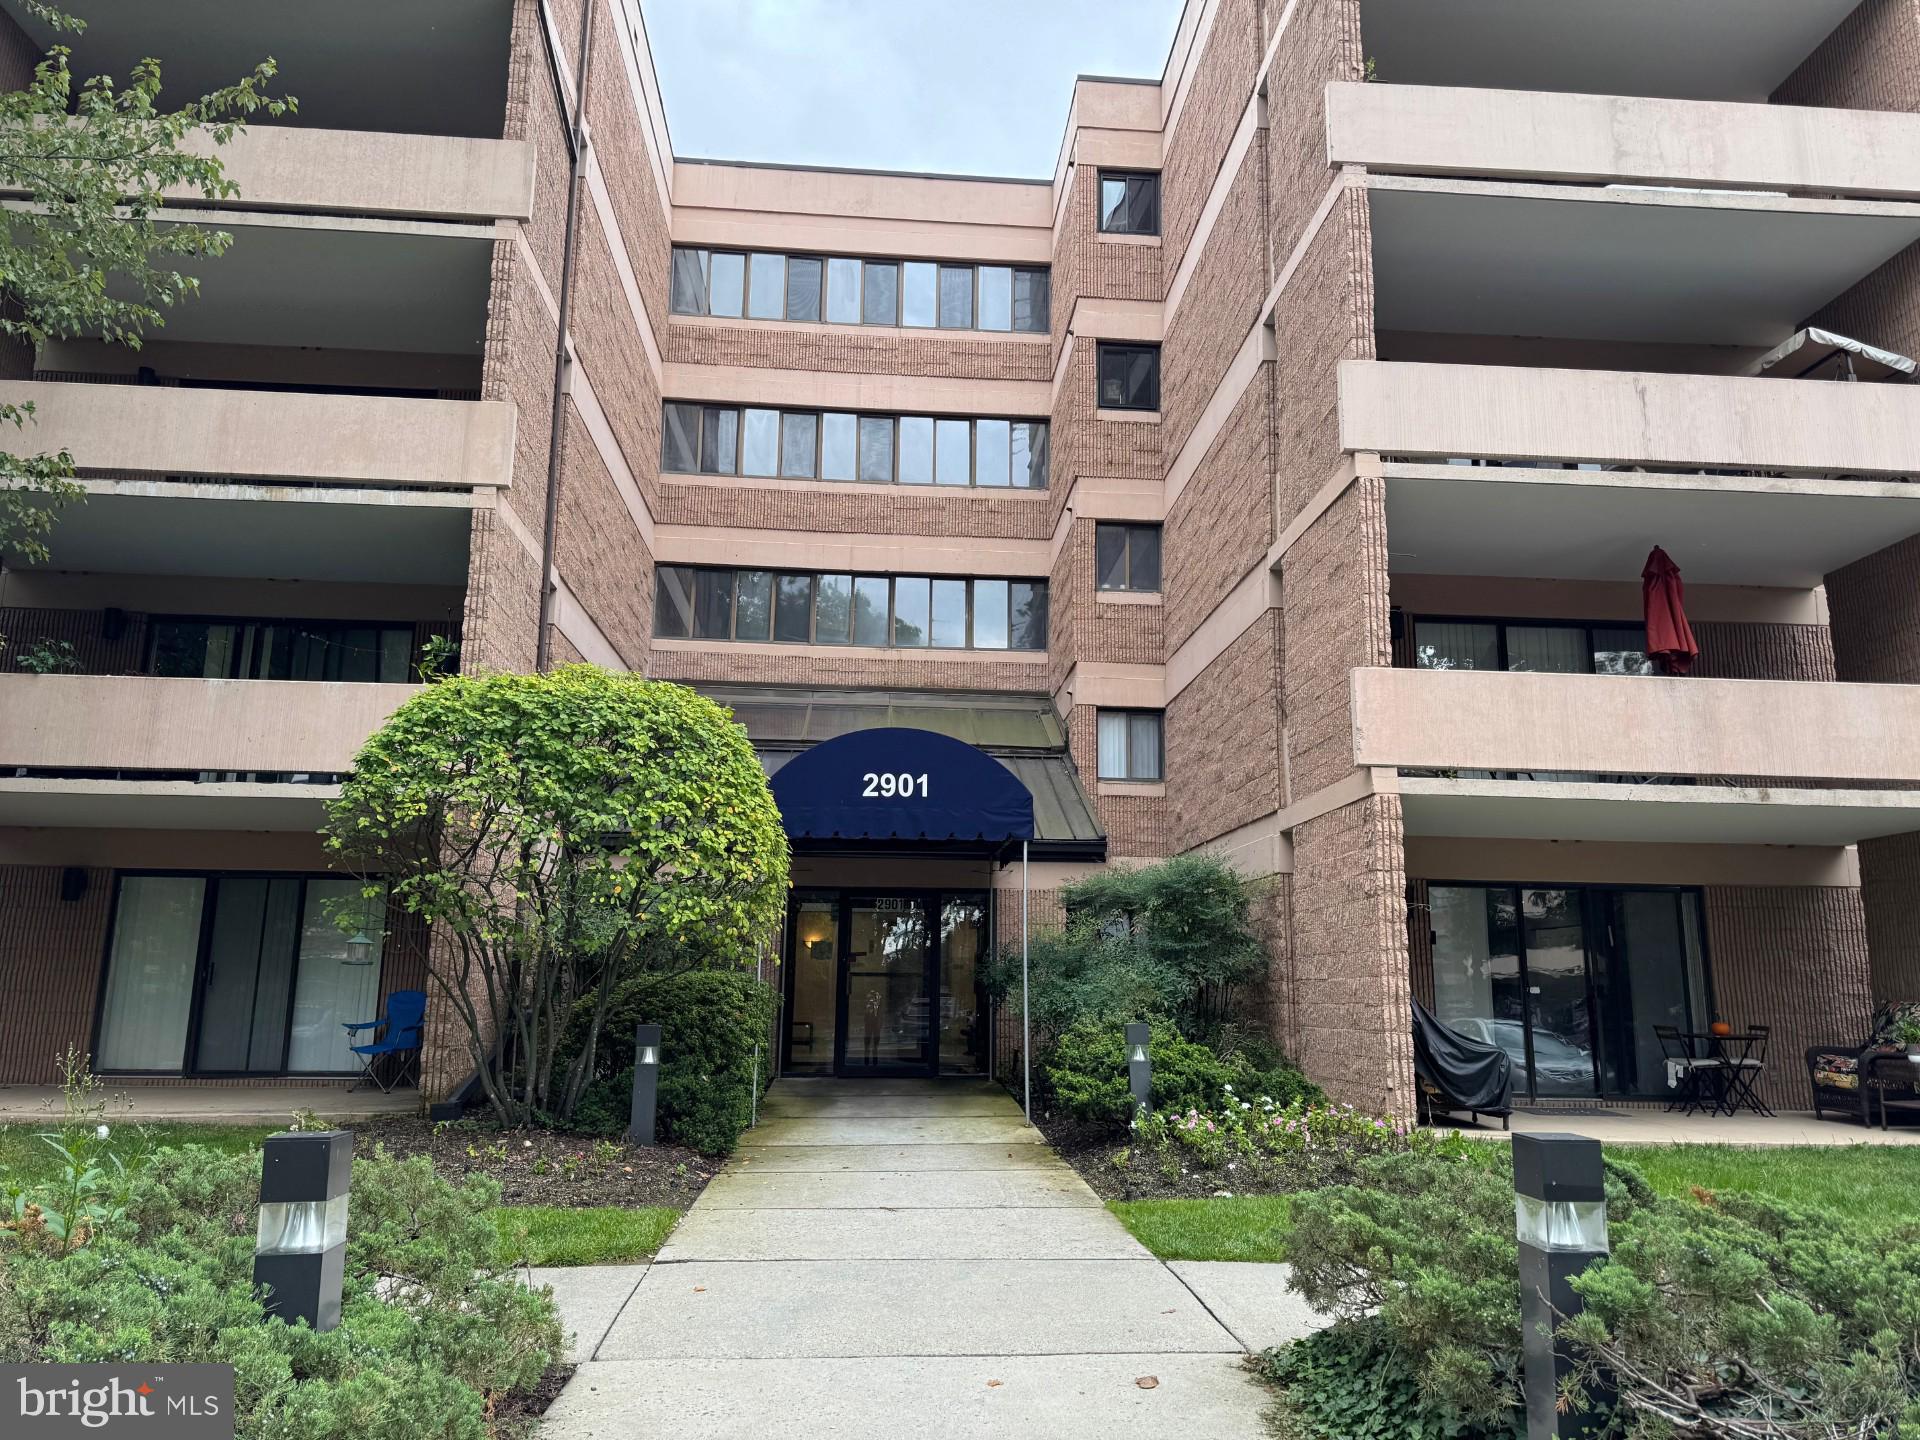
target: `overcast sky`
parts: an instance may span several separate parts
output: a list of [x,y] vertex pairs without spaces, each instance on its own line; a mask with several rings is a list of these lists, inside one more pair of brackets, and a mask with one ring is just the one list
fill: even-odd
[[1160,78],[1180,11],[1180,0],[641,0],[676,154],[688,157],[1050,178],[1077,73]]

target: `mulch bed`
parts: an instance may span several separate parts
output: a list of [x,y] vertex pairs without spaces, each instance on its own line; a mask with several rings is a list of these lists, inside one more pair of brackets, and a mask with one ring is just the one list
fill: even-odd
[[1271,1171],[1261,1176],[1243,1165],[1234,1170],[1192,1169],[1169,1180],[1155,1163],[1135,1163],[1121,1170],[1112,1164],[1112,1156],[1126,1145],[1109,1126],[1093,1125],[1035,1109],[1034,1123],[1052,1146],[1103,1200],[1205,1198],[1223,1195],[1281,1194],[1299,1188]]
[[494,1410],[494,1431],[498,1436],[533,1435],[538,1419],[546,1413],[577,1368],[572,1364],[560,1364],[548,1369],[534,1389],[528,1392],[511,1392],[497,1399]]
[[500,1183],[502,1204],[566,1207],[619,1206],[690,1206],[724,1162],[675,1145],[640,1147],[540,1129],[509,1130],[475,1119],[437,1125],[420,1118],[395,1116],[356,1123],[356,1150],[368,1154],[377,1143],[396,1157],[426,1154],[444,1179],[457,1183],[471,1175],[485,1175]]

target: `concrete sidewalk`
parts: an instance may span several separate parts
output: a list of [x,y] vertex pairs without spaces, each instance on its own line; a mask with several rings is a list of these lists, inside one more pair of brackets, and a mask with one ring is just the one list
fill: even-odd
[[869,1435],[1128,1438],[1191,1434],[1258,1440],[1267,1396],[1242,1370],[1244,1352],[1307,1332],[1315,1322],[1284,1289],[1284,1266],[1161,1264],[1133,1239],[996,1086],[963,1082],[784,1080],[767,1097],[760,1125],[688,1214],[652,1266],[538,1274],[555,1282],[581,1367],[545,1420],[546,1440]]

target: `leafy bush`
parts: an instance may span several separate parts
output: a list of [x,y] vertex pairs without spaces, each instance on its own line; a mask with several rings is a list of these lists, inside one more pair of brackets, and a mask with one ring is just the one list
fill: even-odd
[[[662,1029],[657,1119],[658,1138],[713,1154],[729,1154],[752,1119],[755,1046],[761,1047],[759,1079],[764,1088],[771,1066],[765,1050],[779,1003],[777,992],[750,974],[735,971],[698,970],[672,974],[642,973],[619,986],[611,998],[595,1054],[594,1073],[575,1112],[573,1125],[587,1133],[612,1135],[624,1131],[630,1119],[636,1023],[659,1023]],[[569,1061],[585,1043],[591,1021],[591,999],[577,1005],[558,1046],[558,1056]]]
[[[1133,1118],[1134,1106],[1130,1090],[1124,1032],[1120,1026],[1083,1023],[1063,1033],[1042,1065],[1046,1083],[1056,1105],[1073,1119],[1125,1129]],[[1230,1070],[1206,1047],[1187,1041],[1166,1027],[1155,1027],[1148,1051],[1152,1066],[1151,1107],[1157,1112],[1213,1105],[1229,1081]]]
[[549,1293],[531,1291],[495,1270],[496,1229],[488,1218],[498,1187],[478,1178],[456,1188],[439,1179],[424,1156],[398,1162],[381,1154],[354,1162],[341,1326],[324,1334],[266,1318],[251,1283],[260,1152],[230,1156],[201,1147],[157,1151],[133,1182],[126,1209],[79,1248],[65,1251],[29,1225],[0,1236],[0,1338],[9,1357],[29,1362],[214,1362],[235,1366],[237,1435],[251,1440],[487,1440],[497,1397],[534,1386],[559,1352],[563,1335]]
[[1285,1390],[1274,1419],[1281,1440],[1522,1440],[1524,1419],[1516,1413],[1504,1426],[1476,1426],[1424,1397],[1412,1357],[1397,1346],[1388,1327],[1376,1317],[1340,1323],[1283,1348],[1264,1352],[1257,1361],[1261,1375]]
[[1115,1168],[1130,1182],[1144,1167],[1156,1171],[1167,1181],[1198,1172],[1230,1171],[1236,1191],[1289,1193],[1352,1180],[1362,1161],[1374,1156],[1442,1145],[1429,1133],[1366,1115],[1350,1106],[1305,1105],[1297,1101],[1284,1107],[1265,1097],[1255,1102],[1240,1099],[1228,1088],[1221,1106],[1205,1110],[1157,1111],[1136,1123],[1134,1144],[1114,1157]]
[[[1034,1031],[1048,1038],[1080,1023],[1112,1024],[1169,1018],[1187,1035],[1198,1035],[1217,1022],[1231,987],[1254,977],[1265,963],[1265,950],[1251,927],[1251,896],[1245,880],[1215,856],[1188,855],[1137,868],[1099,872],[1062,889],[1069,922],[1063,931],[1035,935],[1030,942],[1028,1001]],[[1014,947],[1001,953],[988,968],[988,985],[999,1000],[1018,1011],[1021,992],[1021,955]]]
[[[1799,1211],[1753,1195],[1659,1198],[1629,1166],[1608,1162],[1607,1182],[1611,1253],[1574,1281],[1587,1307],[1561,1329],[1578,1361],[1567,1392],[1579,1401],[1604,1371],[1619,1386],[1614,1423],[1630,1440],[1654,1440],[1680,1434],[1711,1440],[1882,1434],[1920,1424],[1920,1225],[1868,1231],[1829,1212]],[[1518,1271],[1509,1162],[1503,1147],[1422,1147],[1362,1162],[1355,1183],[1295,1196],[1289,1245],[1294,1287],[1315,1307],[1352,1320],[1371,1312],[1412,1366],[1425,1400],[1473,1425],[1505,1426],[1521,1403]]]

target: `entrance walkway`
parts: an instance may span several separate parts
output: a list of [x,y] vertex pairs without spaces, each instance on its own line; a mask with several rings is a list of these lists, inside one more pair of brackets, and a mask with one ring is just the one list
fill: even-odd
[[[544,1440],[865,1435],[1056,1437],[1262,1437],[1265,1394],[1242,1370],[1239,1332],[1283,1318],[1282,1266],[1233,1266],[1238,1286],[1211,1285],[1203,1267],[1166,1267],[1132,1239],[1079,1177],[1046,1146],[1003,1090],[982,1082],[782,1080],[767,1097],[760,1125],[701,1197],[598,1338],[580,1335],[580,1369],[545,1420]],[[1274,1295],[1274,1315],[1245,1289],[1256,1280]],[[1273,1329],[1247,1344],[1278,1343]]]

